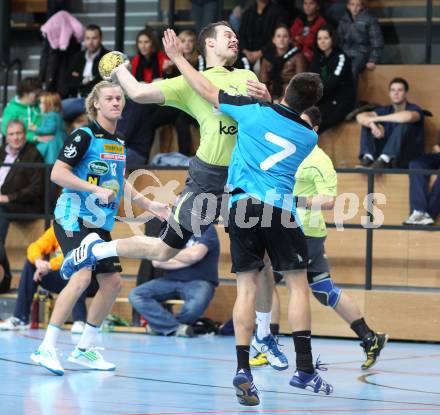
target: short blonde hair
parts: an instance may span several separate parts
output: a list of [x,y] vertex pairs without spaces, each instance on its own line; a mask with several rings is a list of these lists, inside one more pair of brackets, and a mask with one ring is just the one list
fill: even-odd
[[125,96],[123,92],[121,87],[117,84],[113,83],[109,81],[101,81],[93,87],[92,91],[89,94],[86,99],[86,113],[90,120],[96,120],[97,116],[97,110],[94,104],[99,98],[102,90],[108,88],[113,88],[117,87],[121,89],[122,95],[122,105],[125,106]]
[[61,98],[59,94],[54,92],[44,91],[46,92],[42,92],[39,96],[40,101],[45,103],[46,107],[46,112],[61,112],[62,107],[61,102]]

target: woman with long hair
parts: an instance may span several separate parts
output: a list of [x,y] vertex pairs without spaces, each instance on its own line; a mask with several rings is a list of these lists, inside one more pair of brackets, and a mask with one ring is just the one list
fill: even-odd
[[353,109],[355,102],[355,90],[352,76],[351,61],[349,57],[339,48],[336,33],[332,26],[328,25],[324,25],[318,29],[315,45],[315,53],[310,66],[310,71],[320,74],[324,89],[323,96],[318,105],[322,115],[322,122],[318,132],[321,133],[330,128],[342,122],[348,114]]

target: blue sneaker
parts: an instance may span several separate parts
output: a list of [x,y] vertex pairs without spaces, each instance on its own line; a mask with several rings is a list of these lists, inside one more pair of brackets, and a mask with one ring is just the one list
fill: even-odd
[[233,385],[236,391],[236,395],[239,403],[246,406],[254,406],[259,405],[260,401],[259,397],[259,393],[253,382],[252,374],[248,370],[244,369],[240,369],[237,373],[233,380]]
[[310,389],[317,393],[323,392],[327,395],[333,394],[333,386],[329,384],[324,380],[321,377],[317,372],[319,370],[325,371],[328,369],[321,366],[322,364],[317,359],[316,365],[316,369],[314,373],[312,374],[307,373],[297,369],[293,376],[289,382],[291,386],[303,389]]
[[252,346],[257,352],[261,353],[265,353],[269,364],[274,369],[279,371],[284,370],[288,368],[288,360],[284,353],[280,351],[278,342],[276,338],[271,334],[267,336],[260,340],[256,334],[254,335],[252,342]]
[[104,242],[97,233],[91,233],[84,238],[81,242],[80,246],[70,251],[65,257],[61,267],[60,272],[61,277],[65,280],[69,280],[72,275],[77,272],[81,269],[86,267],[95,268],[97,261],[96,257],[92,254],[92,249],[94,245]]

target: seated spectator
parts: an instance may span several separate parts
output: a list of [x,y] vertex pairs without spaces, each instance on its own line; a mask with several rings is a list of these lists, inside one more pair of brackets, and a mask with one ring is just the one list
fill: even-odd
[[53,164],[57,158],[66,137],[65,125],[61,113],[61,99],[58,93],[44,92],[40,96],[39,100],[40,102],[39,107],[42,115],[40,127],[31,127],[35,133],[35,141],[39,143],[35,146],[43,157],[46,164]]
[[383,49],[383,39],[381,30],[377,18],[370,13],[365,7],[365,0],[348,0],[346,12],[339,22],[337,30],[341,48],[351,58],[353,78],[357,88],[358,76],[365,68],[373,70],[380,59]]
[[388,168],[395,166],[401,168],[408,168],[409,162],[423,154],[425,137],[424,132],[424,114],[422,109],[415,104],[410,103],[407,99],[409,88],[408,82],[402,78],[393,78],[389,84],[389,97],[392,105],[374,108],[374,111],[359,113],[356,117],[357,122],[362,126],[361,134],[360,153],[361,167]]
[[345,120],[346,116],[350,113],[354,106],[355,96],[354,84],[352,78],[351,63],[349,57],[338,47],[336,34],[333,28],[327,24],[318,29],[315,47],[315,54],[311,63],[310,71],[320,74],[324,88],[323,96],[318,105],[322,115],[322,122],[319,129],[319,133],[321,133]]
[[[148,321],[147,334],[172,335],[190,337],[194,335],[191,325],[202,316],[213,296],[218,282],[218,264],[220,251],[219,240],[214,225],[210,225],[201,236],[193,236],[182,251],[173,258],[164,262],[152,261],[153,267],[163,271],[163,275],[158,278],[145,282],[132,290],[129,295],[129,299],[133,307]],[[165,309],[161,303],[170,299],[181,299],[185,301],[180,311],[175,315]]]
[[282,23],[276,29],[273,38],[273,44],[263,49],[263,55],[260,74],[259,78],[261,82],[265,83],[271,95],[273,100],[278,101],[284,94],[286,88],[292,77],[298,73],[306,71],[307,66],[307,62],[304,56],[301,52],[298,47],[294,47],[290,42],[291,41],[288,27]]
[[256,0],[254,5],[249,7],[243,12],[240,25],[239,38],[239,46],[242,52],[256,71],[259,71],[259,67],[255,65],[259,62],[262,55],[262,49],[270,44],[276,27],[281,23],[285,23],[286,17],[281,8],[271,0]]
[[33,144],[26,142],[25,133],[25,128],[22,122],[17,120],[12,120],[7,124],[6,131],[6,144],[0,148],[0,163],[9,163],[15,166],[4,166],[0,167],[0,245],[4,246],[10,222],[14,220],[1,215],[3,213],[41,213],[43,205],[44,173],[43,169],[18,167],[21,163],[43,163],[43,158]]
[[69,71],[69,75],[67,79],[67,83],[69,88],[69,95],[73,98],[62,100],[63,112],[65,119],[69,121],[86,112],[85,107],[85,98],[90,93],[94,86],[102,80],[97,67],[102,56],[109,52],[102,44],[102,33],[101,28],[97,25],[91,24],[86,27],[84,38],[84,50],[80,51],[72,58],[72,62]]
[[[30,244],[27,250],[27,259],[25,260],[19,283],[17,300],[13,316],[9,318],[0,324],[0,330],[25,330],[30,328],[29,319],[33,297],[39,285],[46,290],[53,293],[60,293],[63,288],[67,285],[68,281],[61,278],[58,271],[64,258],[54,232],[52,225],[38,240]],[[84,292],[75,305],[72,312],[72,318],[74,322],[72,329],[72,333],[82,333],[85,325],[87,312],[85,301],[87,296],[92,297],[96,294],[98,287],[97,279],[92,279],[91,283],[88,287],[84,287]],[[53,256],[48,260],[46,257]]]
[[[118,123],[118,129],[124,136],[126,140],[127,152],[127,164],[147,164],[150,151],[154,137],[153,128],[151,124],[151,118],[155,112],[164,107],[153,104],[139,104],[128,99],[123,111],[122,118]],[[148,83],[161,79],[172,73],[173,65],[164,52],[159,49],[159,41],[156,35],[152,30],[144,29],[137,34],[136,39],[137,54],[131,60],[131,70],[133,75],[138,81]]]
[[41,89],[41,84],[37,77],[27,77],[20,82],[17,88],[17,96],[10,100],[3,111],[2,122],[2,134],[5,138],[8,123],[12,120],[18,120],[24,125],[26,134],[26,140],[32,143],[35,139],[35,133],[32,127],[39,124],[40,113],[37,103],[37,99]]
[[[404,224],[411,225],[431,225],[440,212],[440,181],[437,177],[431,189],[430,188],[430,175],[425,175],[413,173],[409,175],[410,182],[409,193],[411,214]],[[409,163],[409,169],[425,169],[436,170],[440,169],[440,133],[437,138],[437,144],[433,146],[433,154],[425,154]]]
[[232,9],[232,11],[228,19],[228,22],[234,31],[235,33],[239,33],[241,19],[243,11],[242,7],[238,4]]
[[9,291],[11,283],[12,276],[11,275],[10,267],[8,259],[6,255],[5,248],[3,244],[0,244],[0,293],[5,293]]
[[346,0],[326,0],[322,2],[323,10],[322,14],[328,23],[335,27],[337,27],[340,20],[346,11]]
[[299,47],[309,62],[311,62],[313,57],[317,31],[322,26],[326,24],[325,19],[319,14],[320,8],[319,0],[303,0],[303,14],[296,18],[291,28],[291,35],[294,45]]

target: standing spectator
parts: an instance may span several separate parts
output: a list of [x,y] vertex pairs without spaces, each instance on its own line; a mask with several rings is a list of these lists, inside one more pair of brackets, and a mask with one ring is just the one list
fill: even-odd
[[370,70],[373,70],[380,59],[383,48],[383,40],[382,33],[377,18],[370,13],[365,7],[365,0],[347,0],[347,11],[341,19],[337,29],[340,45],[345,53],[351,58],[354,83],[357,88],[358,77],[365,67]]
[[43,46],[40,59],[39,78],[43,84],[45,90],[57,92],[64,98],[68,97],[69,90],[69,86],[66,80],[70,74],[69,70],[73,59],[80,50],[84,35],[84,26],[73,16],[69,13],[63,10],[56,13],[48,19],[46,23],[40,28],[43,36]]
[[[256,66],[263,54],[262,49],[270,45],[275,29],[279,24],[284,22],[285,18],[281,8],[270,0],[256,0],[254,5],[245,10],[242,16],[239,34],[239,45],[242,51],[252,66]],[[258,66],[254,69],[259,70]]]
[[322,122],[319,129],[319,134],[342,122],[348,113],[353,109],[355,97],[355,92],[352,78],[351,63],[349,58],[338,46],[335,30],[329,25],[324,25],[318,29],[315,50],[315,54],[311,63],[310,71],[320,74],[324,89],[323,96],[318,105],[322,115]]
[[320,14],[320,6],[318,0],[303,0],[303,14],[296,18],[291,28],[291,34],[294,45],[300,47],[303,53],[309,62],[312,60],[314,52],[314,48],[317,32],[320,27],[326,24],[325,19]]
[[[154,267],[165,271],[161,277],[146,282],[133,289],[129,295],[129,299],[134,308],[148,321],[147,333],[154,334],[168,335],[173,334],[177,336],[190,337],[194,335],[190,325],[202,316],[213,296],[218,282],[218,264],[220,252],[219,240],[214,225],[210,225],[200,236],[192,236],[185,248],[178,253],[174,258],[164,262],[152,261]],[[177,298],[186,301],[179,313],[174,316],[160,304],[164,301]]]
[[[155,112],[162,108],[155,104],[140,104],[128,99],[126,105],[123,111],[122,118],[118,122],[118,129],[125,137],[127,149],[127,164],[145,164],[148,162],[150,150],[153,143],[154,135],[152,124],[152,117]],[[160,50],[158,38],[153,31],[148,29],[144,29],[137,34],[136,41],[137,53],[131,60],[131,70],[134,77],[141,82],[150,83],[168,76],[173,70],[173,65],[164,52]]]
[[63,119],[61,115],[61,99],[58,93],[48,92],[43,92],[40,96],[40,103],[39,105],[42,117],[40,126],[34,129],[36,141],[39,143],[35,146],[43,157],[46,164],[54,164],[60,150],[64,143],[66,135],[65,127]]
[[[52,225],[40,238],[29,245],[27,251],[27,258],[24,263],[23,269],[21,275],[18,290],[18,295],[13,316],[0,324],[0,330],[24,330],[29,328],[29,316],[33,297],[39,285],[46,290],[55,293],[59,293],[67,285],[68,281],[62,279],[58,271],[64,258],[54,232]],[[72,318],[74,322],[71,332],[77,334],[82,332],[85,326],[87,311],[85,301],[87,296],[92,298],[96,293],[99,287],[95,278],[84,291],[72,310]],[[51,258],[47,260],[49,254]]]
[[[0,167],[0,213],[42,213],[43,189],[43,169],[21,168],[16,166],[22,163],[43,163],[43,158],[33,144],[26,142],[25,133],[25,128],[22,122],[17,120],[12,120],[7,124],[6,131],[6,144],[0,148],[0,163],[7,163],[14,164],[14,167],[10,166],[4,166]],[[4,245],[10,222],[14,220],[0,215],[0,245]]]
[[35,138],[35,134],[32,128],[39,123],[40,114],[37,102],[37,98],[41,90],[41,84],[37,77],[27,77],[20,82],[17,88],[17,96],[10,100],[3,111],[2,122],[2,135],[5,136],[7,127],[11,120],[17,120],[21,122],[25,128],[26,136],[26,141],[33,142]]
[[424,132],[424,114],[422,109],[415,104],[410,103],[407,99],[409,88],[408,82],[402,78],[393,78],[389,84],[389,97],[392,105],[376,108],[370,112],[359,113],[356,117],[357,122],[362,125],[360,151],[361,167],[388,168],[394,166],[407,169],[410,161],[423,154],[425,137]]
[[66,120],[71,120],[75,118],[79,115],[85,113],[85,97],[90,93],[94,86],[102,80],[98,68],[99,61],[108,51],[102,44],[102,30],[98,25],[90,24],[85,28],[84,43],[84,50],[77,53],[72,59],[67,82],[69,89],[69,95],[74,98],[63,100],[63,112]]
[[[409,193],[411,216],[403,223],[409,225],[431,225],[440,212],[440,182],[438,175],[430,191],[430,175],[425,175],[412,173],[409,177],[410,181]],[[432,154],[425,154],[409,163],[409,169],[429,169],[436,170],[440,169],[440,133],[437,138],[437,144],[434,146]]]
[[261,69],[259,78],[261,82],[265,83],[271,95],[273,100],[278,100],[283,96],[286,88],[292,77],[298,73],[307,71],[307,62],[304,56],[301,52],[298,47],[294,47],[290,42],[291,40],[288,26],[281,24],[276,28],[271,45],[263,49],[263,57],[261,65]]
[[191,0],[191,12],[192,18],[195,23],[195,28],[197,35],[203,27],[218,20],[219,6],[219,0]]

